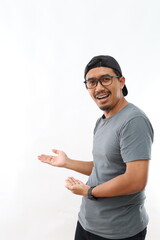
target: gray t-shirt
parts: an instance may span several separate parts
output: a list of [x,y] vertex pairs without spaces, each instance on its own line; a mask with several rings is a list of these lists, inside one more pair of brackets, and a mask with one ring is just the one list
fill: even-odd
[[[93,156],[94,166],[91,174],[88,179],[87,184],[91,186],[96,186],[105,182],[125,172],[126,168],[126,162],[130,162],[135,160],[150,159],[151,157],[151,147],[153,140],[153,129],[146,115],[138,108],[130,103],[120,111],[108,119],[101,117],[97,122],[94,130],[93,149]],[[117,239],[130,237],[135,235],[146,227],[148,223],[148,217],[144,205],[145,196],[144,191],[133,194],[114,197],[108,197],[98,198],[98,200],[91,200],[86,197],[82,197],[82,202],[79,214],[79,221],[84,229],[94,234],[111,239]]]

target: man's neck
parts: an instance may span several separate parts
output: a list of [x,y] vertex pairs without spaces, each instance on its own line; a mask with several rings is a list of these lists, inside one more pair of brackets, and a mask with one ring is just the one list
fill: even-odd
[[126,99],[124,98],[120,99],[120,101],[115,105],[117,106],[115,106],[111,109],[104,111],[104,114],[105,118],[108,118],[112,116],[121,110],[127,105],[128,105],[128,103]]

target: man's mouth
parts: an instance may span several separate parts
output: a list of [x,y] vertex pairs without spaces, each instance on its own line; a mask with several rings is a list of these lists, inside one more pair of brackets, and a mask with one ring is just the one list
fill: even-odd
[[98,99],[102,99],[106,98],[111,94],[104,94],[106,95],[102,95],[95,97]]
[[107,100],[110,95],[110,92],[106,92],[108,93],[100,93],[95,95],[95,98],[102,102],[105,100]]

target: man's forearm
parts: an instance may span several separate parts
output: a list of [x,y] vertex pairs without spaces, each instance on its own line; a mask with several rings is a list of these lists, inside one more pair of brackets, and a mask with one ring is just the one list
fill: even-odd
[[101,184],[94,188],[92,192],[93,196],[98,197],[111,197],[125,195],[134,194],[134,193],[142,191],[145,187],[146,183],[145,182],[147,181],[140,181],[128,178],[125,174],[122,174],[102,184]]
[[83,161],[68,159],[67,164],[66,162],[65,168],[68,169],[75,171],[88,176],[91,174],[93,167],[93,161]]
[[145,188],[147,182],[148,168],[149,161],[145,160],[140,160],[142,161],[136,161],[129,163],[127,163],[127,168],[125,173],[114,178],[102,184],[101,184],[94,188],[92,192],[93,196],[98,197],[108,197],[126,195],[132,194],[141,191]]

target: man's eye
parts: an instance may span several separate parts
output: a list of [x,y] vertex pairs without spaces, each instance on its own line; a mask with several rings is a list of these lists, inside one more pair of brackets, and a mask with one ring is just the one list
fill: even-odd
[[106,77],[101,80],[108,81],[111,79],[109,77]]
[[87,82],[89,83],[87,84],[91,85],[95,85],[96,81],[95,80],[91,80]]
[[103,82],[107,82],[111,80],[111,78],[110,77],[106,77],[101,80]]

